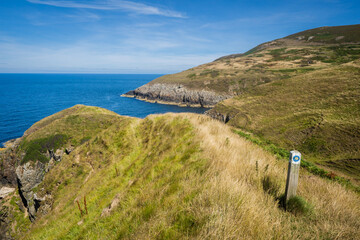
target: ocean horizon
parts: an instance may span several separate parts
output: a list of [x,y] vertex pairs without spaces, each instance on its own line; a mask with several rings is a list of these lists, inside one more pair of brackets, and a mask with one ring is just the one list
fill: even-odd
[[120,95],[143,85],[162,75],[163,74],[103,74],[63,73],[0,73],[0,83],[1,87],[0,94],[1,111],[0,116],[0,145],[11,139],[21,137],[25,131],[38,121],[48,116],[77,104],[81,104],[100,107],[113,111],[121,115],[143,118],[151,114],[159,114],[169,112],[188,112],[203,113],[208,109],[204,108],[178,107],[178,106],[149,103],[131,98],[121,97]]

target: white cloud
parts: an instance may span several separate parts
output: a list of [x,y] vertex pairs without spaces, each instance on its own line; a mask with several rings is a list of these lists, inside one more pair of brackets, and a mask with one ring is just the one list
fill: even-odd
[[166,9],[163,9],[156,7],[140,3],[130,1],[116,0],[110,0],[78,1],[74,1],[52,0],[28,0],[26,1],[36,4],[40,4],[68,8],[96,9],[99,10],[118,10],[127,11],[133,13],[145,15],[157,15],[169,17],[180,18],[186,18],[182,13]]

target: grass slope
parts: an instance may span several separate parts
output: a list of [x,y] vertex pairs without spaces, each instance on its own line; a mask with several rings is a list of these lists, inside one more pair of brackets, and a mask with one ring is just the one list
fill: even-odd
[[262,85],[245,94],[218,104],[212,111],[231,116],[230,125],[246,130],[271,141],[285,148],[295,148],[303,152],[307,158],[324,165],[341,171],[355,179],[360,184],[359,160],[360,156],[360,110],[359,106],[360,92],[360,66],[358,61],[336,67],[310,72],[306,74]]
[[[360,237],[360,196],[336,183],[312,175],[302,169],[300,174],[298,194],[302,197],[300,201],[294,201],[292,211],[285,211],[277,205],[285,187],[287,161],[278,160],[272,155],[236,134],[227,126],[206,116],[191,114],[166,114],[164,115],[151,115],[144,119],[117,117],[113,123],[92,136],[88,141],[80,145],[69,155],[64,156],[61,162],[47,174],[43,183],[37,187],[37,196],[46,196],[46,204],[41,205],[39,209],[38,220],[26,230],[15,236],[21,239],[273,239],[335,239],[355,239]],[[81,107],[77,110],[92,111],[92,107]],[[81,216],[77,200],[83,212]],[[86,196],[86,210],[83,202]]]
[[34,124],[31,128],[26,131],[18,149],[19,155],[25,153],[22,163],[39,160],[46,163],[49,159],[45,155],[47,151],[53,149],[53,150],[60,149],[71,146],[75,147],[82,144],[87,141],[93,136],[110,126],[121,117],[115,113],[105,109],[81,105],[77,105],[73,107],[50,116]]

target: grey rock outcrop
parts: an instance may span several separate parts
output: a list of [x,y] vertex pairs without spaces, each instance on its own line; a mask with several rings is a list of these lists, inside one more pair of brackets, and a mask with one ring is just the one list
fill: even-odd
[[19,145],[20,139],[14,139],[5,143],[6,150],[0,152],[0,187],[4,186],[8,186],[13,187],[17,186],[17,180],[15,172],[16,167],[20,161],[19,157],[16,153],[16,149]]
[[219,94],[211,91],[203,90],[195,90],[189,89],[180,84],[164,84],[156,83],[154,84],[147,84],[136,89],[128,92],[121,96],[129,97],[133,97],[142,100],[150,101],[167,104],[171,104],[183,106],[204,107],[212,107],[219,102],[228,98],[232,97],[231,95]]
[[205,115],[211,116],[210,117],[212,118],[220,121],[226,123],[231,120],[234,116],[231,114],[224,114],[215,110],[216,109],[211,109],[207,111],[206,110]]
[[16,172],[18,179],[19,191],[22,198],[25,206],[28,210],[29,216],[32,221],[35,220],[36,210],[36,205],[34,199],[34,194],[33,189],[39,185],[42,181],[44,177],[46,165],[38,161],[35,164],[28,162],[23,165],[17,167]]
[[50,159],[54,159],[56,161],[61,161],[61,159],[64,154],[64,150],[58,149],[54,152],[53,150],[49,150],[48,153],[48,155]]
[[[31,221],[34,221],[36,217],[36,214],[41,204],[41,203],[45,203],[43,208],[49,208],[46,206],[46,197],[39,197],[35,192],[34,194],[34,189],[42,182],[44,178],[46,173],[50,171],[56,164],[56,162],[60,162],[64,154],[70,154],[75,147],[71,146],[65,149],[48,150],[45,155],[49,160],[46,164],[39,161],[33,162],[28,162],[22,165],[19,165],[16,169],[16,173],[19,192],[24,204],[28,211],[29,215]],[[51,196],[47,196],[47,198],[51,198]]]
[[65,153],[68,155],[74,150],[74,146],[72,145],[70,146],[65,149]]

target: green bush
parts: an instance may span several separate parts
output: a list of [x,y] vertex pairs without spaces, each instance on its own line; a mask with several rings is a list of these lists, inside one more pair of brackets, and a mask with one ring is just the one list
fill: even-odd
[[58,149],[64,145],[67,141],[69,138],[68,136],[61,134],[57,134],[46,137],[29,141],[25,139],[21,145],[21,150],[25,151],[25,155],[21,163],[23,164],[29,161],[33,161],[34,162],[39,161],[43,163],[45,163],[49,161],[49,160],[44,154],[49,150],[53,150]]
[[194,73],[187,75],[187,79],[188,78],[192,79],[196,77],[196,74]]
[[220,72],[217,70],[205,69],[201,74],[200,72],[200,76],[211,76],[212,78],[216,77],[220,75]]
[[296,216],[304,215],[308,215],[312,213],[313,211],[313,207],[301,197],[299,196],[294,196],[289,199],[286,204],[286,211],[293,213]]

